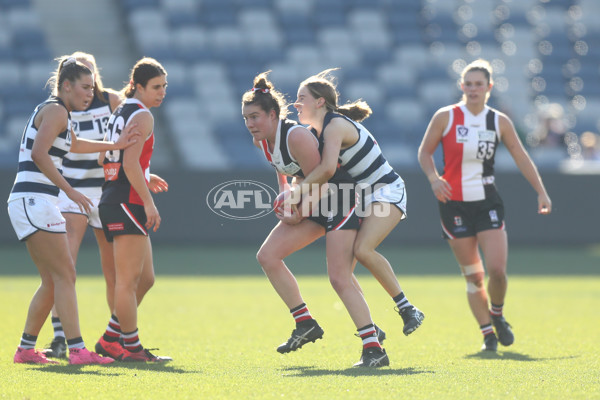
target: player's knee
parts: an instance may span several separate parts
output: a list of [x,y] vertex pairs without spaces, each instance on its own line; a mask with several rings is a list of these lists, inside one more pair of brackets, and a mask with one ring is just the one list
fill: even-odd
[[51,273],[53,284],[58,285],[65,285],[74,286],[76,282],[76,271],[74,267],[64,267],[66,268],[57,269]]
[[256,258],[259,264],[264,267],[267,263],[268,264],[270,257],[267,251],[263,248],[260,248],[256,255]]
[[355,257],[358,261],[359,262],[364,265],[369,265],[370,263],[368,261],[374,251],[371,247],[366,245],[362,243],[355,243],[353,251],[354,251],[354,255]]
[[483,264],[481,260],[480,260],[475,263],[470,265],[460,265],[461,271],[462,273],[465,277],[467,279],[472,276],[477,275],[484,275],[485,271],[484,270]]
[[140,289],[145,293],[149,291],[153,286],[155,282],[155,277],[153,273],[151,276],[146,276],[142,277],[138,285],[139,289]]
[[467,280],[466,285],[466,289],[467,293],[476,293],[480,292],[484,290],[483,281],[478,281],[474,282],[470,281]]
[[507,281],[506,266],[504,265],[489,265],[488,268],[488,274],[490,279],[496,281]]
[[337,293],[345,290],[348,286],[353,284],[349,278],[343,274],[330,272],[329,275],[329,280],[331,285]]
[[460,266],[466,281],[466,289],[468,293],[476,293],[484,290],[484,283],[485,273],[483,265],[480,261],[472,265]]
[[264,271],[275,269],[279,265],[281,260],[276,257],[272,252],[265,248],[261,248],[257,253],[256,257],[258,262],[261,266]]

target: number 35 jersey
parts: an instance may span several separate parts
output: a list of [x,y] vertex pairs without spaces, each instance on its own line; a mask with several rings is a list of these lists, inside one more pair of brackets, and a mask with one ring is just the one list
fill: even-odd
[[449,122],[443,133],[442,143],[444,163],[444,172],[443,177],[451,186],[452,190],[451,201],[476,201],[485,199],[486,185],[494,185],[494,158],[500,139],[500,133],[498,119],[498,112],[486,105],[482,112],[474,116],[467,108],[463,102],[447,107],[449,114]]

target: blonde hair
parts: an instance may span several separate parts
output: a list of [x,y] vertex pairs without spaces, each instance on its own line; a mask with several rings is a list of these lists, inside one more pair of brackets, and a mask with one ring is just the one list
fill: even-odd
[[[475,71],[479,71],[483,73],[486,78],[488,82],[488,87],[493,84],[493,80],[492,76],[493,72],[493,69],[489,61],[482,59],[477,59],[466,66],[463,70],[461,74],[461,84],[464,83],[464,79],[467,73]],[[487,91],[485,99],[486,103],[490,96],[490,91]],[[463,102],[466,102],[466,96],[467,95],[463,94],[462,99]]]
[[52,87],[52,94],[57,96],[62,88],[62,84],[67,80],[74,82],[81,77],[82,74],[93,75],[93,72],[85,65],[71,56],[62,56],[55,59],[59,63],[57,68],[47,82],[46,85]]
[[72,57],[81,62],[85,62],[89,63],[92,67],[92,72],[94,75],[94,96],[98,98],[103,102],[108,103],[109,99],[105,98],[104,93],[105,89],[96,62],[95,57],[91,54],[80,51],[76,51],[69,56]]
[[338,106],[339,95],[335,79],[330,73],[340,68],[330,68],[308,78],[301,83],[299,87],[306,87],[311,95],[316,99],[323,98],[328,111],[342,114],[355,121],[360,122],[369,117],[372,113],[370,106],[364,101],[360,99],[342,106]]

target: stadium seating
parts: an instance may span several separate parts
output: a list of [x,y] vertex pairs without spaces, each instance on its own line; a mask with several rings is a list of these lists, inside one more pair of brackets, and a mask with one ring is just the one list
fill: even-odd
[[[579,135],[586,131],[598,133],[600,126],[595,108],[600,101],[600,29],[595,17],[600,11],[598,0],[518,0],[301,0],[121,0],[120,5],[132,37],[133,52],[155,57],[165,64],[169,73],[168,97],[163,112],[184,163],[191,168],[268,167],[252,145],[240,115],[240,98],[258,72],[272,70],[271,79],[293,102],[299,81],[326,68],[336,67],[342,103],[362,98],[371,104],[374,114],[364,122],[385,145],[384,153],[404,168],[417,168],[416,151],[429,119],[438,108],[461,99],[456,81],[465,64],[481,56],[494,62],[496,84],[489,104],[511,115],[524,140],[537,131],[539,105],[554,103],[562,104],[568,129]],[[7,134],[12,119],[30,111],[30,89],[15,97],[15,88],[26,82],[36,87],[48,72],[43,69],[44,61],[51,57],[42,33],[37,27],[35,10],[29,1],[1,0],[0,28],[0,133],[0,150],[16,133]],[[189,143],[198,143],[198,149],[191,152]],[[566,156],[564,148],[554,154]],[[530,137],[527,143],[536,144],[535,138]]]
[[26,121],[36,104],[44,100],[48,96],[48,91],[43,89],[51,73],[52,56],[45,39],[44,33],[40,28],[40,20],[41,16],[37,14],[28,0],[0,0],[0,168],[15,168],[20,140]]

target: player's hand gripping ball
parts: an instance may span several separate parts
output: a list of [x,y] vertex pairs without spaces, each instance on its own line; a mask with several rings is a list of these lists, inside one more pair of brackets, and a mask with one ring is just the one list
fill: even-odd
[[286,215],[290,215],[294,213],[291,207],[285,207],[289,209],[284,211],[284,204],[285,200],[289,198],[291,194],[290,190],[284,190],[284,191],[278,194],[273,203],[273,210],[274,210],[276,214]]

